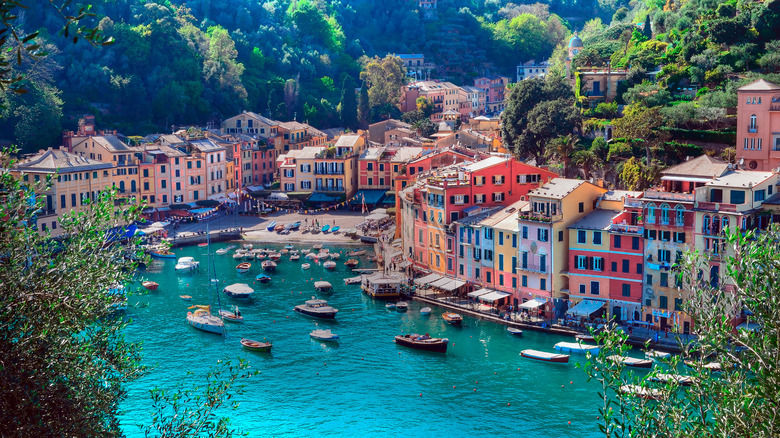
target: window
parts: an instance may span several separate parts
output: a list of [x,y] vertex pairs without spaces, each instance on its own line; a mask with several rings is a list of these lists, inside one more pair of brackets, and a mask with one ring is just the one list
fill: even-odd
[[617,248],[621,248],[621,237],[623,237],[619,235],[615,235],[614,238],[614,247]]
[[149,170],[147,169],[143,169],[143,177],[149,177]]
[[558,236],[558,241],[561,242],[564,240],[564,231],[559,231]]
[[658,284],[662,287],[668,287],[668,273],[663,273],[663,271],[660,275],[660,284]]
[[369,162],[367,164],[367,169],[368,171],[372,171],[373,169],[373,163]]
[[512,234],[512,248],[517,248],[517,236],[516,234]]
[[675,232],[673,235],[673,241],[679,243],[684,243],[685,241],[685,233],[683,232]]
[[613,272],[617,272],[617,262],[611,262],[611,271]]
[[549,230],[545,229],[537,229],[537,240],[541,242],[547,242],[549,237]]
[[653,276],[651,274],[647,274],[646,276],[646,280],[645,284],[648,285],[652,285],[653,283]]
[[540,290],[545,291],[546,291],[546,280],[547,279],[543,278],[541,279],[540,280]]
[[764,201],[766,194],[765,190],[756,190],[754,193],[754,201],[757,202]]
[[594,295],[598,295],[600,292],[600,283],[597,281],[591,281],[591,294]]
[[601,232],[593,232],[593,244],[596,245],[601,245],[602,241],[602,236]]
[[740,204],[744,204],[745,202],[745,192],[742,190],[731,190],[730,193],[730,203],[739,205]]
[[521,283],[522,287],[527,287],[528,283],[528,277],[526,275],[522,275],[521,279]]
[[580,213],[584,212],[584,204],[583,202],[579,202],[578,206],[578,210]]
[[579,292],[581,295],[585,295],[586,293],[586,285],[584,284],[580,284],[579,287]]
[[546,256],[547,255],[543,254],[539,256],[539,270],[542,272],[547,272],[546,269]]
[[504,234],[503,232],[499,232],[498,235],[498,243],[499,245],[503,245],[504,238]]
[[677,311],[681,311],[682,309],[682,299],[680,298],[675,298],[674,303],[674,310]]
[[528,239],[528,228],[527,226],[523,226],[522,229],[522,238],[524,239]]
[[631,293],[630,284],[627,284],[625,282],[622,286],[622,296],[625,297],[630,297],[631,295]]
[[604,269],[604,259],[601,257],[594,257],[593,260],[593,270],[599,271],[603,271]]
[[578,230],[578,236],[577,240],[579,244],[585,244],[586,242],[586,231],[582,230]]
[[757,116],[754,114],[753,113],[750,117],[749,133],[750,132],[756,132],[757,128]]
[[662,309],[667,309],[668,307],[668,297],[664,296],[659,296],[659,308]]
[[582,270],[587,269],[587,257],[578,255],[579,256],[575,256],[575,261],[577,269],[578,269]]
[[640,241],[639,237],[632,237],[632,249],[637,250],[639,249]]
[[629,260],[624,259],[623,261],[622,259],[622,272],[624,273],[628,273],[629,271]]

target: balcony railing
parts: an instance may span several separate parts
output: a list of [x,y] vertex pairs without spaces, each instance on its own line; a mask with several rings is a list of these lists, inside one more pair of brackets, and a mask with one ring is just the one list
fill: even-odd
[[649,190],[644,192],[644,199],[655,199],[675,201],[686,202],[694,202],[694,193],[679,193]]
[[748,133],[757,133],[757,127],[753,126],[754,127],[749,127],[748,129]]
[[532,212],[527,214],[522,214],[518,219],[524,220],[528,220],[533,221],[550,223],[551,222],[556,222],[562,220],[562,215],[560,214],[553,215],[549,215],[539,212]]
[[698,202],[696,206],[698,209],[705,210],[725,212],[737,212],[737,205],[735,204],[720,203],[714,202]]
[[36,212],[36,216],[40,218],[41,217],[53,216],[56,215],[56,211],[53,209],[40,209]]
[[317,191],[334,192],[343,192],[346,190],[345,189],[342,185],[342,187],[337,186],[333,187],[323,186],[317,186],[315,190]]
[[335,171],[316,169],[315,167],[315,172],[313,172],[317,175],[343,175],[345,171],[341,170],[337,170]]
[[545,265],[541,265],[537,263],[530,263],[522,264],[524,263],[519,263],[516,269],[529,272],[546,274],[548,272]]
[[635,234],[640,234],[640,235],[644,233],[644,228],[643,226],[623,224],[611,224],[608,231],[620,233]]

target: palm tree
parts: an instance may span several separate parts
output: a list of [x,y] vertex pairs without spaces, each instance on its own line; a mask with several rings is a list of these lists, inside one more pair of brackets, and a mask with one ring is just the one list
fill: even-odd
[[546,159],[553,159],[563,165],[563,177],[567,176],[574,152],[576,151],[579,144],[579,138],[572,134],[568,134],[565,136],[559,137],[549,142],[546,147],[545,153]]
[[585,179],[591,179],[591,172],[600,166],[601,162],[595,153],[589,149],[576,151],[573,156],[573,163],[583,169]]

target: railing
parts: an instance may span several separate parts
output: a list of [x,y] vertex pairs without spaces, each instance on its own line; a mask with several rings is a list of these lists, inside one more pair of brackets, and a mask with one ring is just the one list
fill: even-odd
[[316,168],[314,173],[317,175],[343,175],[344,173],[344,171],[322,171]]
[[644,199],[658,199],[675,201],[688,202],[694,202],[694,193],[678,193],[659,191],[655,191],[649,190],[644,192]]
[[537,263],[530,263],[522,264],[524,263],[519,263],[516,269],[529,272],[546,274],[547,273],[546,265],[541,265]]
[[520,215],[518,219],[524,220],[528,220],[533,221],[550,223],[551,222],[556,222],[562,219],[562,215],[559,214],[555,215],[548,215],[543,213],[537,212],[532,212],[532,213]]
[[643,208],[644,204],[641,202],[637,200],[627,200],[624,202],[624,206],[630,208]]
[[711,202],[699,202],[696,204],[696,208],[703,210],[717,211],[722,212],[737,212],[737,204],[731,204]]
[[770,111],[780,111],[780,104],[771,104],[770,107]]
[[757,127],[753,126],[755,127],[752,127],[748,128],[748,133],[757,133]]
[[38,217],[43,217],[56,215],[56,211],[53,209],[39,209],[36,213],[37,218]]
[[644,227],[642,226],[622,224],[610,224],[609,231],[621,233],[636,234],[644,234]]
[[336,192],[344,192],[346,188],[342,187],[335,186],[337,187],[330,187],[318,186],[314,189],[317,191]]

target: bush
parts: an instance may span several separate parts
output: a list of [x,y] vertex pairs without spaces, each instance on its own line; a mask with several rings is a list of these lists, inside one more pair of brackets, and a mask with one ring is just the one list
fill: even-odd
[[216,207],[220,204],[219,201],[205,199],[207,200],[199,200],[195,202],[198,206],[207,208],[211,208]]
[[172,210],[190,210],[192,207],[188,204],[172,204],[168,207]]

